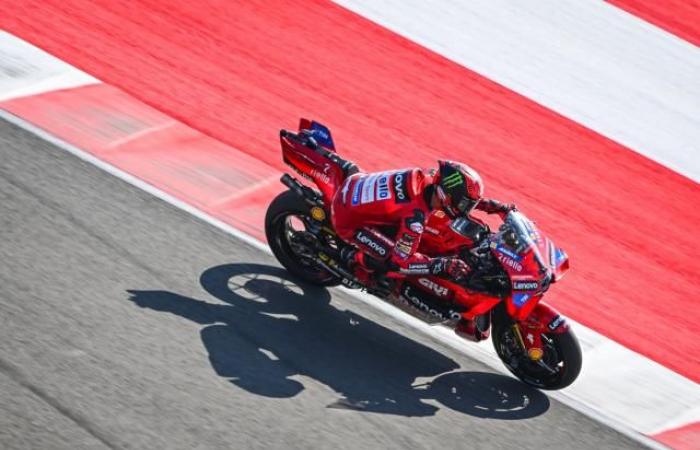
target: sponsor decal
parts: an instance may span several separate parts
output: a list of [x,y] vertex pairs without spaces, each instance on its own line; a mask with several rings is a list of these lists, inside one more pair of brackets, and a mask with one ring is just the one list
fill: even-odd
[[410,254],[412,249],[411,246],[400,241],[398,241],[395,248],[397,255],[403,259],[406,259],[409,255]]
[[387,255],[387,251],[386,247],[382,244],[373,239],[372,237],[365,233],[361,231],[359,231],[356,236],[356,239],[361,243],[365,245],[374,251],[379,255],[383,257]]
[[382,172],[384,173],[373,174],[360,178],[356,183],[353,192],[352,205],[371,203],[377,201],[388,200],[392,198],[392,192],[390,188],[390,180],[394,172]]
[[412,222],[409,226],[410,230],[418,234],[422,234],[424,230],[424,227],[422,223],[418,222]]
[[521,307],[531,298],[530,294],[524,293],[514,293],[512,299],[513,297],[513,302],[517,307]]
[[413,251],[413,243],[414,241],[413,237],[405,233],[396,243],[395,247],[399,255],[404,259],[408,257]]
[[445,297],[449,294],[449,290],[445,287],[438,284],[429,279],[425,278],[419,278],[418,280],[419,284],[426,288],[430,290],[435,294],[440,297]]
[[538,348],[532,348],[528,350],[528,355],[532,361],[538,361],[543,358],[544,352],[542,349]]
[[352,200],[352,206],[356,205],[360,203],[360,195],[365,180],[363,179],[359,179],[355,184],[353,189]]
[[393,186],[394,194],[396,199],[396,203],[405,203],[410,202],[410,198],[408,192],[407,181],[411,173],[407,171],[405,172],[400,172],[395,174],[393,178]]
[[330,182],[330,177],[326,174],[316,169],[313,169],[311,173],[312,177],[316,178],[327,184]]
[[497,256],[500,262],[505,266],[512,268],[518,272],[522,271],[523,267],[520,263],[504,255],[501,254],[497,255]]
[[422,234],[424,230],[425,215],[423,211],[419,209],[414,209],[413,216],[409,217],[405,220],[406,226],[412,231],[417,234]]
[[555,330],[565,322],[565,318],[557,314],[548,325],[548,328],[553,331]]
[[354,281],[347,278],[341,278],[341,283],[345,286],[351,289],[357,289],[362,288],[362,285]]
[[317,220],[318,221],[323,221],[326,217],[325,211],[321,208],[316,206],[312,207],[310,212],[313,219]]
[[391,192],[389,186],[389,181],[391,177],[389,173],[384,173],[379,176],[377,180],[377,184],[376,199],[378,201],[387,200],[392,198]]
[[460,185],[463,184],[463,177],[459,172],[455,172],[450,175],[446,177],[442,180],[442,183],[445,188],[451,189]]
[[445,264],[444,259],[440,259],[433,265],[432,270],[432,274],[434,275],[442,273],[445,267],[444,266]]
[[514,281],[513,284],[513,289],[516,290],[528,291],[529,290],[534,290],[538,289],[539,285],[538,281]]
[[409,274],[428,274],[430,271],[428,263],[410,263],[407,268],[401,270],[401,272]]
[[361,200],[360,200],[362,204],[373,202],[375,199],[375,194],[376,182],[378,177],[377,173],[373,175],[370,175],[364,179],[364,184],[362,188]]
[[425,312],[441,320],[458,320],[461,318],[461,314],[458,312],[453,310],[449,310],[446,314],[431,307],[420,299],[417,295],[415,295],[410,287],[406,286],[402,293],[403,297],[420,310]]
[[519,262],[522,260],[522,256],[519,255],[506,247],[502,245],[496,245],[495,247],[496,251],[497,251],[509,257],[514,260]]

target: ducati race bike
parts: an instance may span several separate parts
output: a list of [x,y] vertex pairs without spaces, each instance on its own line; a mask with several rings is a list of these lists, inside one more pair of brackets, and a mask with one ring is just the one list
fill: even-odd
[[[363,284],[344,263],[343,250],[350,246],[336,235],[330,217],[330,205],[334,195],[347,177],[359,171],[357,167],[337,154],[329,129],[318,122],[301,119],[298,132],[280,131],[283,161],[308,182],[304,183],[288,174],[282,176],[281,181],[288,189],[277,196],[268,207],[265,222],[266,238],[276,258],[290,273],[307,282],[323,286],[343,285],[364,290],[430,324],[441,324],[454,328],[461,318],[473,325],[459,335],[476,342],[491,337],[497,354],[510,372],[527,384],[542,389],[560,389],[570,385],[578,377],[582,363],[581,348],[575,335],[566,320],[552,307],[542,301],[543,294],[569,269],[568,256],[540,231],[535,224],[519,211],[510,211],[497,231],[491,231],[486,225],[464,218],[450,219],[438,211],[428,216],[419,251],[429,257],[455,255],[463,259],[473,270],[460,282],[429,275],[417,275],[380,279],[370,285]],[[392,230],[382,230],[391,235]]]

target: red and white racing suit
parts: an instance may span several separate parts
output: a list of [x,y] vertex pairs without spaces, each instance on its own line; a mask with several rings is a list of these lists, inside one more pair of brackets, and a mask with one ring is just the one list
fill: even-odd
[[[357,173],[347,178],[341,188],[336,192],[331,205],[331,215],[334,228],[343,241],[356,244],[361,249],[359,261],[367,268],[364,254],[385,262],[389,270],[396,270],[408,274],[444,273],[447,268],[434,266],[437,260],[433,260],[417,252],[427,217],[431,210],[429,202],[432,191],[433,176],[418,168],[372,173]],[[506,206],[494,200],[482,200],[475,208],[490,213],[502,213],[507,212]],[[388,229],[395,234],[390,238],[384,233]]]

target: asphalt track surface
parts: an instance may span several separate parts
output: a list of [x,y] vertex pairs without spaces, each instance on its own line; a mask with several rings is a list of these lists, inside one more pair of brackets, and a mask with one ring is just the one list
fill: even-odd
[[288,278],[271,257],[5,122],[0,123],[0,282],[0,448],[14,448],[478,448],[639,448],[639,444],[509,377],[502,376],[387,317],[338,290],[326,290],[299,285]]
[[[570,254],[572,269],[563,287],[548,294],[547,302],[584,325],[696,382],[700,381],[700,343],[694,337],[700,317],[695,301],[700,278],[697,266],[698,243],[693,232],[700,220],[700,197],[696,183],[539,104],[339,6],[323,0],[233,1],[139,0],[137,15],[132,2],[109,0],[28,0],[21,2],[0,2],[14,14],[0,14],[1,27],[182,123],[270,167],[271,178],[285,169],[277,143],[279,128],[293,129],[299,116],[317,119],[331,127],[341,155],[368,171],[388,170],[403,165],[434,168],[436,160],[448,157],[474,166],[485,179],[487,196],[514,203],[542,226],[545,233]],[[172,158],[170,146],[145,145],[133,140],[134,148],[109,148],[100,158],[130,161],[132,169],[149,170],[155,160],[173,173],[173,158],[189,161],[187,171],[169,179],[178,185],[186,183],[194,165],[205,179],[247,176],[247,166],[216,163],[207,155],[182,148]],[[10,110],[34,123],[41,117],[46,124],[67,123],[68,136],[89,135],[100,144],[109,140],[86,131],[105,122],[95,106],[84,108],[70,91],[44,94],[68,108],[58,121],[56,107],[36,108],[34,101]],[[263,188],[236,200],[252,210],[270,194]],[[583,72],[599,61],[582,53],[580,63]],[[554,20],[545,7],[537,10],[543,24]],[[612,59],[610,63],[615,80],[625,75]],[[590,29],[603,31],[610,25],[594,20]],[[75,111],[87,113],[83,124],[74,123]],[[639,49],[627,36],[628,53]],[[67,141],[82,147],[79,141],[56,132]],[[561,50],[564,41],[556,38],[550,43]],[[639,87],[657,93],[653,82]],[[603,88],[595,83],[589,87],[596,93]],[[578,65],[572,65],[565,73],[575,73]],[[675,67],[675,58],[662,67]],[[507,60],[507,52],[495,56]]]

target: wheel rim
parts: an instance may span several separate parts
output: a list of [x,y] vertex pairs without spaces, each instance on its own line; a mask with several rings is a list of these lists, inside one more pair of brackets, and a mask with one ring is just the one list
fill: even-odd
[[543,354],[541,362],[533,361],[523,352],[514,335],[511,328],[506,328],[501,334],[497,348],[499,356],[511,372],[523,381],[533,386],[543,388],[555,386],[560,383],[566,372],[566,367],[561,350],[554,339],[546,333],[542,333],[542,344]]
[[315,261],[312,249],[304,242],[316,237],[309,230],[310,217],[299,214],[280,214],[274,221],[276,230],[275,235],[278,246],[288,253],[300,265],[299,269],[312,279],[322,282],[330,280],[337,277]]

